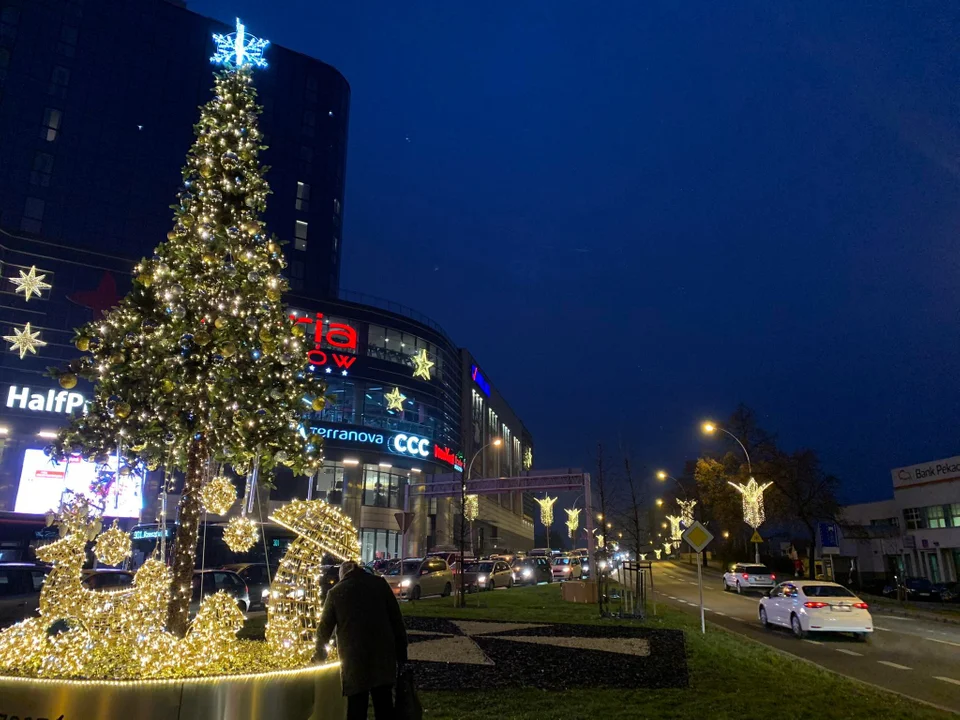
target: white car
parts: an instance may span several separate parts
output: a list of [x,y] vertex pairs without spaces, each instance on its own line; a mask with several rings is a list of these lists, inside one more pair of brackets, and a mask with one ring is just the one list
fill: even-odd
[[745,592],[756,591],[764,592],[776,586],[776,575],[765,566],[761,564],[749,563],[737,563],[731,567],[730,571],[723,575],[723,587],[725,591],[735,591],[740,594]]
[[760,622],[767,627],[774,625],[790,628],[795,636],[802,639],[809,633],[832,632],[853,633],[859,640],[866,640],[873,631],[872,617],[868,610],[868,605],[846,588],[838,584],[824,581],[791,581],[781,583],[760,600],[758,614]]
[[566,580],[579,580],[582,576],[581,557],[558,557],[553,562],[552,573],[555,580],[565,581]]

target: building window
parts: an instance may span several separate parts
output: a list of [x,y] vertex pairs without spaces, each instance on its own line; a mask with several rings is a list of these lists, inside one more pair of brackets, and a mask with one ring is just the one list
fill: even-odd
[[401,536],[399,532],[391,530],[361,528],[361,535],[362,561],[365,563],[377,560],[394,559],[400,557],[401,549]]
[[314,498],[323,500],[334,505],[340,505],[342,501],[342,494],[344,483],[344,467],[342,463],[326,461],[318,472],[316,479]]
[[53,67],[48,93],[57,97],[61,98],[65,97],[70,78],[70,73],[68,69],[60,66]]
[[16,37],[17,26],[19,19],[19,9],[12,7],[5,7],[0,12],[0,41],[5,41],[12,44]]
[[316,114],[312,111],[308,110],[303,113],[302,134],[308,137],[313,137],[316,123]]
[[922,529],[926,526],[921,515],[921,508],[909,508],[903,510],[906,527],[908,529]]
[[292,290],[301,290],[303,286],[304,270],[304,264],[302,261],[294,260],[290,262],[290,286]]
[[78,38],[78,29],[68,25],[63,25],[61,29],[61,35],[57,47],[57,52],[66,57],[74,57]]
[[925,508],[927,525],[928,528],[943,528],[947,527],[945,515],[943,506],[937,505],[935,506],[930,506]]
[[295,250],[304,251],[307,249],[307,241],[308,223],[298,220],[295,224]]
[[28,197],[25,203],[23,215],[21,221],[21,230],[28,232],[39,234],[41,230],[45,204],[42,199]]
[[[951,526],[956,528],[960,528],[960,503],[952,503],[949,507],[949,513],[951,522]],[[958,570],[960,570],[960,565],[958,565]]]
[[34,159],[30,179],[31,184],[48,188],[53,168],[54,158],[52,154],[41,152],[36,152]]
[[62,113],[59,109],[46,108],[44,112],[43,121],[40,133],[41,139],[51,142],[56,140],[60,128],[62,117]]
[[391,472],[390,468],[385,468],[378,465],[364,464],[363,504],[369,506],[391,508],[400,508],[402,504],[402,492],[405,486],[405,479],[398,474]]
[[306,79],[305,100],[309,103],[316,103],[318,99],[318,95],[317,92],[319,85],[318,81],[316,77],[311,76]]
[[297,184],[296,210],[305,212],[309,212],[310,187],[308,184],[298,181]]

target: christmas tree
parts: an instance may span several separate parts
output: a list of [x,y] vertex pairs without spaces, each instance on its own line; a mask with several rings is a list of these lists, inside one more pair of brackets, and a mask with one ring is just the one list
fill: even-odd
[[170,631],[182,636],[186,630],[202,504],[200,495],[215,463],[230,464],[237,472],[266,471],[281,463],[300,473],[311,473],[320,465],[320,438],[302,432],[301,413],[323,408],[324,384],[306,366],[302,329],[291,322],[280,299],[288,284],[282,274],[286,264],[277,240],[268,236],[260,219],[269,191],[258,157],[262,148],[252,67],[265,65],[261,53],[266,43],[246,35],[239,22],[236,33],[216,38],[220,49],[213,59],[225,67],[215,75],[214,98],[203,107],[183,174],[183,182],[174,209],[173,228],[151,258],[137,264],[132,291],[103,317],[78,330],[76,346],[87,354],[57,373],[64,388],[76,384],[78,375],[96,383],[90,410],[62,430],[52,452],[60,457],[75,452],[102,462],[106,453],[117,453],[127,468],[143,466],[185,473],[173,559],[173,583],[167,625]]

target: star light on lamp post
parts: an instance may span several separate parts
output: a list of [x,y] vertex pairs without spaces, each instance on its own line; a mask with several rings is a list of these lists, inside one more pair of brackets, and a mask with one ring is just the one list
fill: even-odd
[[14,335],[3,336],[3,339],[11,343],[10,351],[19,351],[19,356],[22,361],[28,351],[33,354],[37,354],[36,348],[47,346],[46,342],[39,339],[40,335],[40,331],[33,332],[29,322],[25,324],[23,331],[13,328]]
[[246,66],[265,68],[269,64],[262,56],[270,41],[247,34],[245,27],[237,17],[236,24],[236,31],[228,34],[214,34],[213,39],[217,46],[216,53],[209,59],[213,63],[232,68],[240,68]]
[[430,369],[436,364],[429,360],[426,349],[422,349],[412,358],[415,368],[413,374],[414,377],[418,377],[427,380],[431,380],[431,374]]
[[25,301],[29,301],[33,294],[40,298],[42,295],[41,290],[49,289],[53,286],[43,281],[47,274],[42,274],[38,275],[36,266],[31,266],[28,272],[19,269],[19,277],[13,277],[9,278],[10,282],[17,286],[14,292],[17,294],[23,292]]

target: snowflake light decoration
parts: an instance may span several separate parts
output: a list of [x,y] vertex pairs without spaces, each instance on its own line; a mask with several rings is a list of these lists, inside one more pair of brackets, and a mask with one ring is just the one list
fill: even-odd
[[33,331],[29,322],[27,322],[22,331],[16,328],[13,329],[14,335],[3,336],[4,340],[11,343],[10,350],[19,352],[19,358],[22,360],[28,352],[33,354],[37,354],[36,348],[46,346],[47,342],[40,340],[40,331]]
[[746,484],[727,482],[742,494],[742,507],[745,523],[755,530],[765,521],[763,492],[774,483],[768,482],[760,486],[752,476]]
[[269,64],[263,57],[263,52],[269,44],[268,40],[261,39],[246,33],[245,27],[238,18],[236,22],[236,31],[225,35],[214,34],[213,38],[217,46],[217,51],[210,59],[212,63],[236,69],[246,66],[265,68]]
[[25,301],[29,301],[32,296],[42,297],[42,290],[50,289],[53,286],[45,282],[46,274],[42,274],[38,275],[36,266],[31,266],[28,273],[23,270],[19,270],[19,277],[13,277],[9,278],[10,282],[16,285],[15,294],[23,292]]

